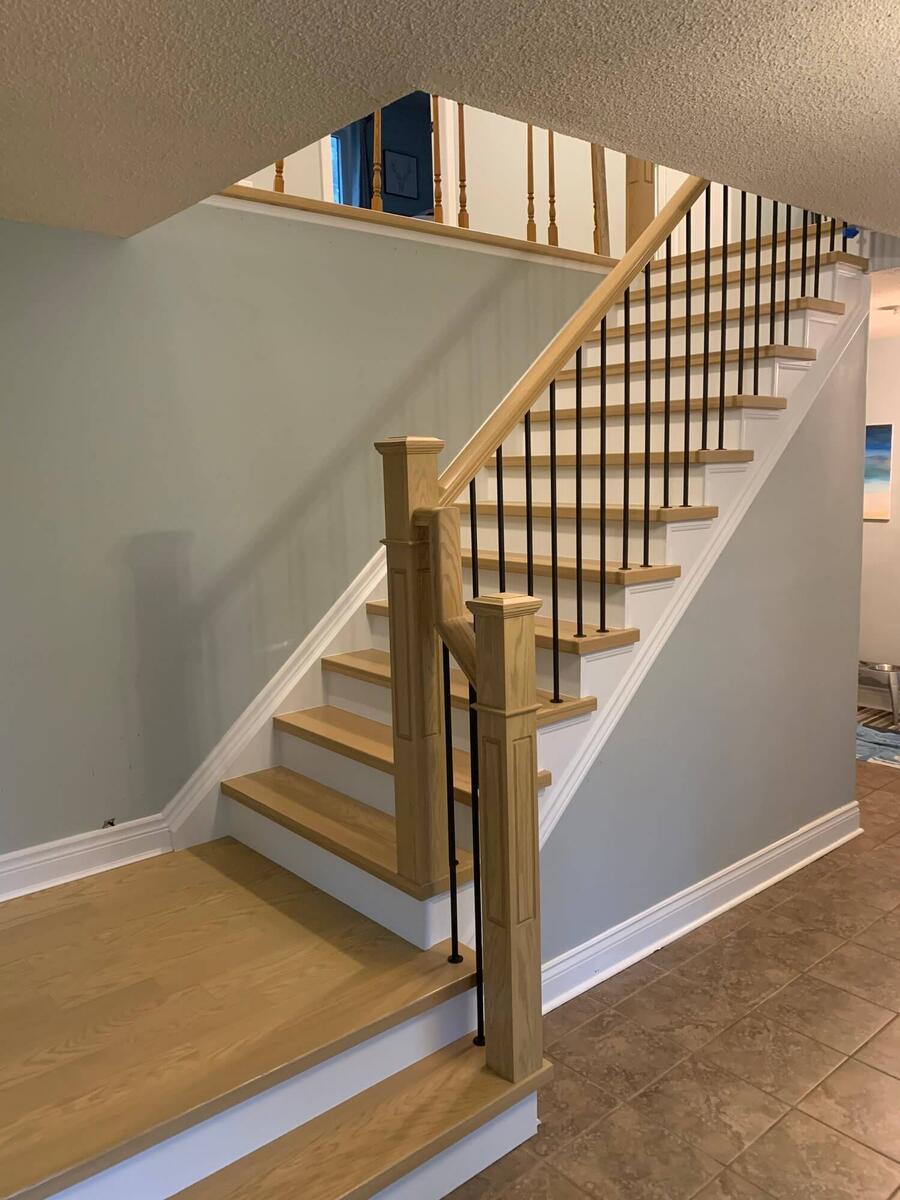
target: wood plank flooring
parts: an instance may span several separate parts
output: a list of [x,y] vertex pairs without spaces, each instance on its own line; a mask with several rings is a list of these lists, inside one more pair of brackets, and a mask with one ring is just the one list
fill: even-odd
[[48,1195],[432,1005],[472,986],[473,963],[451,966],[440,948],[426,954],[229,838],[186,851],[165,855],[0,904],[0,1197]]

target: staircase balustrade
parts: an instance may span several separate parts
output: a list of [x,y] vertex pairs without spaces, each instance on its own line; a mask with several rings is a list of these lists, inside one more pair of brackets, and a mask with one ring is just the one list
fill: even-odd
[[[749,237],[747,193],[741,193],[739,243],[729,245],[729,189],[690,176],[513,387],[439,478],[436,463],[442,442],[426,438],[392,439],[377,445],[384,456],[392,664],[394,675],[398,842],[431,846],[450,861],[451,955],[460,953],[455,862],[456,818],[450,666],[455,659],[468,681],[478,1003],[477,1040],[485,1042],[488,1065],[512,1081],[537,1069],[541,1062],[535,623],[541,600],[533,595],[538,577],[549,577],[549,617],[539,627],[550,651],[551,703],[561,703],[562,583],[576,619],[566,627],[567,643],[611,632],[608,587],[674,577],[653,560],[653,523],[686,520],[697,501],[695,465],[747,461],[746,451],[727,449],[727,412],[760,395],[762,357],[774,357],[779,276],[786,347],[794,305],[819,301],[822,267],[840,261],[835,249],[821,250],[826,218],[815,213],[795,232],[791,205],[786,207],[784,233],[779,235],[779,204],[756,197]],[[614,413],[622,418],[620,450],[610,449],[611,388],[619,391]],[[622,524],[619,562],[608,561],[607,538],[616,522]],[[563,521],[574,517],[574,555],[562,556]],[[573,424],[574,454],[559,450],[560,425]],[[721,241],[713,243],[713,197],[720,201]],[[549,557],[535,554],[537,521],[549,546]],[[509,579],[524,575],[528,596],[506,589]],[[468,549],[461,548],[460,515],[468,510]],[[574,504],[560,501],[561,479],[573,488]],[[769,273],[768,314],[762,311],[762,280]],[[722,323],[717,350],[712,349],[712,320]],[[419,820],[424,828],[402,835],[400,824]],[[653,358],[654,338],[663,335],[663,358]],[[599,405],[586,405],[586,391],[596,385]],[[681,233],[685,253],[673,256],[673,239]],[[792,276],[800,273],[799,300],[792,300]],[[769,348],[762,345],[763,315],[768,315]],[[534,452],[537,436],[546,438],[546,455]],[[702,335],[702,352],[694,354],[694,328]],[[678,371],[683,371],[683,395],[674,396]],[[525,505],[506,494],[512,480]],[[829,246],[837,240],[837,222],[831,219]],[[639,400],[632,395],[637,378],[644,380]],[[472,599],[463,600],[466,568]],[[799,259],[792,252],[794,232],[799,233]],[[485,585],[488,575],[498,583],[497,594]],[[661,376],[662,404],[654,397]],[[672,352],[676,334],[684,351]],[[683,420],[676,439],[675,414]],[[671,504],[673,483],[680,503]]]

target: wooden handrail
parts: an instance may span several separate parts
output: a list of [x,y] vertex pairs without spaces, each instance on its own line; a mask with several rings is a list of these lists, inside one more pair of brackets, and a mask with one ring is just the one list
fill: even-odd
[[520,422],[555,376],[572,357],[587,337],[622,298],[627,289],[707,186],[706,180],[691,175],[595,290],[587,297],[554,338],[529,367],[439,478],[441,507],[451,505]]

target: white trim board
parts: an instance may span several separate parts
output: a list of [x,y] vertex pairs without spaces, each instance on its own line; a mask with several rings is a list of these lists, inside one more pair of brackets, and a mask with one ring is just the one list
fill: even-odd
[[847,313],[833,340],[821,351],[818,360],[807,369],[791,394],[788,408],[781,414],[782,434],[748,473],[746,487],[732,508],[717,521],[708,542],[694,564],[676,582],[676,588],[667,610],[648,635],[636,644],[632,661],[609,700],[594,713],[579,752],[573,755],[567,770],[548,792],[540,814],[540,846],[545,844],[618,724],[635,694],[707,576],[742,521],[747,511],[781,457],[869,312],[868,286],[864,284],[855,304]]
[[221,780],[272,764],[267,745],[257,762],[241,763],[240,758],[260,732],[270,736],[272,717],[283,709],[288,699],[307,674],[320,669],[320,661],[350,622],[361,614],[365,617],[365,603],[385,581],[385,550],[381,547],[229,729],[163,811],[163,817],[171,829],[176,849],[207,840],[221,830],[215,828],[215,813]]
[[543,1011],[550,1011],[765,888],[860,834],[858,805],[856,801],[828,813],[783,838],[560,955],[542,965]]
[[257,216],[296,220],[308,223],[328,226],[333,228],[422,243],[441,248],[514,259],[525,262],[590,273],[601,276],[608,273],[612,268],[603,263],[594,264],[571,259],[478,241],[442,236],[429,231],[428,223],[423,221],[423,232],[379,224],[366,220],[356,220],[351,216],[335,215],[288,208],[230,196],[212,195],[199,203],[249,213]]
[[171,832],[163,816],[158,814],[100,830],[90,831],[0,855],[0,901],[37,891],[172,850]]

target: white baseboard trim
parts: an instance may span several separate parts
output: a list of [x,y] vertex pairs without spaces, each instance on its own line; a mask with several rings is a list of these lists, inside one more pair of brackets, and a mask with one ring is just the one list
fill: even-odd
[[540,845],[545,844],[623,716],[635,694],[707,576],[741,523],[747,511],[779,460],[869,312],[868,290],[865,286],[856,304],[847,312],[836,336],[820,353],[791,395],[789,406],[778,418],[783,421],[783,434],[747,474],[747,486],[730,511],[719,519],[705,548],[691,568],[677,582],[668,609],[649,634],[637,644],[631,666],[622,678],[612,697],[593,716],[579,753],[574,755],[567,771],[552,788],[540,813]]
[[175,834],[210,794],[217,794],[220,781],[234,773],[231,766],[253,739],[272,719],[305,674],[316,667],[335,635],[358,611],[374,589],[383,581],[385,574],[385,549],[380,548],[282,666],[237,719],[163,811],[164,819]]
[[622,970],[651,953],[852,838],[860,834],[858,805],[855,801],[821,817],[767,847],[701,881],[545,963],[542,972],[544,1012],[549,1011]]
[[162,815],[154,815],[100,830],[87,832],[5,854],[0,857],[0,900],[6,900],[169,851],[172,847],[171,833]]
[[53,1194],[59,1200],[164,1200],[284,1135],[473,1031],[475,1024],[474,991],[470,991],[449,1000],[210,1117],[90,1177]]

